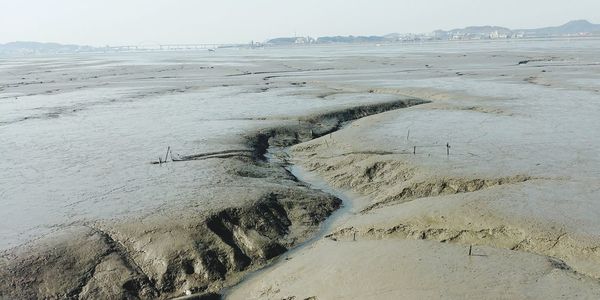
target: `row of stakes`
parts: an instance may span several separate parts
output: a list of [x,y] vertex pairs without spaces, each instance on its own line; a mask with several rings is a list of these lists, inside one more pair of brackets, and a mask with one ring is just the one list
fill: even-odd
[[[450,151],[451,147],[448,142],[446,145],[447,155],[448,156],[450,155]],[[413,155],[416,155],[417,146],[413,146]],[[410,130],[408,130],[407,136],[407,140],[409,139],[410,135]],[[326,138],[325,141],[327,148],[329,148],[329,144]],[[332,133],[329,134],[329,139],[332,139]],[[312,134],[312,131],[311,132]]]
[[[165,163],[168,161],[169,153],[171,156],[171,160],[173,161],[172,153],[171,148],[172,147],[168,146],[165,156],[164,161],[160,156],[158,159],[158,163],[160,164]],[[450,149],[451,147],[448,142],[446,145],[447,155],[448,157],[450,154]],[[413,154],[416,155],[417,146],[413,146]],[[328,148],[329,146],[329,144],[326,139],[325,141]],[[332,139],[332,135],[330,133],[329,138]]]
[[[473,246],[471,245],[470,244],[468,252],[468,256],[473,256]],[[357,231],[353,232],[353,241],[356,241],[356,232]]]
[[[448,157],[450,154],[450,149],[451,147],[448,142],[446,145],[447,155]],[[409,141],[410,137],[410,127],[407,131],[407,133],[406,140]],[[413,154],[416,155],[416,152],[417,146],[413,146]]]
[[169,155],[170,153],[171,155],[171,160],[173,161],[172,153],[171,148],[172,147],[168,146],[167,151],[165,155],[164,162],[160,156],[158,159],[159,165],[162,165],[163,163],[167,163]]
[[[451,146],[450,147],[449,143],[446,144],[447,156],[451,155],[450,154],[450,150]],[[417,146],[413,146],[413,154],[416,155],[416,152]]]

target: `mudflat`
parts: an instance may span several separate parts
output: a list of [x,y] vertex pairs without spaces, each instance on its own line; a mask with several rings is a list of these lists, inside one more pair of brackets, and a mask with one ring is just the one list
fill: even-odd
[[354,192],[353,208],[337,221],[323,238],[244,282],[228,295],[232,299],[347,299],[498,298],[502,299],[595,298],[599,297],[600,233],[598,197],[600,173],[599,136],[600,88],[593,80],[599,73],[598,57],[582,48],[521,52],[515,49],[488,52],[468,51],[451,55],[422,55],[424,68],[410,70],[406,61],[389,59],[385,63],[406,68],[388,78],[373,75],[367,80],[356,74],[346,77],[354,86],[369,85],[373,92],[393,92],[432,101],[426,104],[366,117],[348,124],[335,133],[290,147],[288,160],[308,174],[326,181],[333,190]]
[[[2,104],[10,113],[0,120],[0,135],[9,164],[0,175],[11,180],[0,186],[6,206],[5,244],[0,261],[0,296],[12,298],[170,298],[179,296],[216,297],[227,286],[226,299],[424,298],[597,298],[600,294],[599,207],[599,139],[600,86],[596,39],[479,43],[436,43],[419,45],[302,47],[202,54],[166,53],[121,57],[102,56],[60,60],[37,60],[3,65],[6,85],[2,86]],[[15,217],[10,211],[29,211],[44,218]],[[10,175],[22,170],[17,179]],[[30,160],[16,159],[25,154]]]

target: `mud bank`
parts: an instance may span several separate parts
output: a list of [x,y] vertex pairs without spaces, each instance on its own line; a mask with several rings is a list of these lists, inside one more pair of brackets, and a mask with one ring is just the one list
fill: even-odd
[[[564,111],[576,112],[560,120],[547,117],[558,114],[554,107],[540,105],[536,96],[521,95],[518,113],[513,102],[481,98],[481,110],[464,109],[464,92],[439,92],[431,103],[407,109],[388,112],[360,119],[332,134],[291,147],[291,161],[340,190],[350,190],[364,197],[353,215],[308,249],[270,268],[259,277],[242,283],[229,295],[229,299],[399,299],[469,299],[488,298],[511,299],[597,299],[600,295],[600,231],[598,199],[598,161],[589,146],[598,143],[597,137],[589,134],[588,126],[597,126],[592,113],[598,111],[597,99],[588,93],[566,91],[561,88],[528,87],[549,96],[562,93],[580,97],[580,101],[551,101],[564,105]],[[405,90],[426,99],[432,91]],[[567,125],[569,131],[547,130]],[[476,94],[479,90],[475,88],[469,92]]]
[[[580,206],[587,207],[589,213],[594,215],[597,211],[594,205],[596,196],[594,185],[588,178],[581,178],[574,174],[567,177],[558,176],[554,166],[545,170],[533,169],[513,162],[514,167],[506,167],[516,157],[500,158],[501,163],[491,160],[485,163],[475,163],[472,155],[446,154],[442,143],[416,154],[406,149],[392,149],[388,138],[377,143],[361,138],[374,133],[368,129],[377,124],[400,118],[408,113],[385,114],[366,118],[333,135],[292,147],[294,158],[308,170],[321,176],[334,187],[351,190],[366,196],[370,199],[352,221],[333,231],[328,237],[337,241],[347,241],[357,237],[368,240],[403,239],[426,240],[470,246],[477,245],[531,253],[559,260],[565,269],[596,279],[600,279],[600,237],[597,232],[598,223],[588,218]],[[418,108],[422,115],[427,105]]]
[[217,291],[227,282],[234,282],[236,276],[265,264],[271,259],[305,238],[333,211],[340,205],[337,199],[305,189],[291,187],[286,191],[270,194],[250,205],[225,210],[208,216],[179,221],[175,220],[158,220],[153,224],[144,227],[119,224],[108,230],[89,226],[74,227],[12,252],[3,266],[2,283],[2,296],[12,298],[82,298],[86,299],[109,298],[164,298],[206,291]]
[[161,299],[189,295],[196,297],[218,297],[217,292],[224,287],[234,284],[245,274],[269,263],[272,259],[311,237],[325,219],[341,205],[339,199],[304,185],[277,163],[267,161],[264,155],[270,147],[289,146],[325,135],[338,129],[346,122],[377,113],[424,103],[425,101],[407,98],[394,101],[371,104],[300,118],[297,124],[260,130],[246,138],[250,152],[198,154],[185,159],[209,158],[219,160],[219,164],[225,165],[224,171],[257,188],[237,191],[222,191],[222,197],[241,197],[243,205],[212,212],[197,208],[188,208],[184,211],[170,210],[120,221],[100,221],[75,224],[22,246],[4,252],[0,261],[0,298],[67,298],[96,299],[100,298]]
[[[421,72],[399,61],[406,68],[386,77],[376,73],[367,79],[363,73],[340,78],[323,78],[333,86],[407,95],[433,101],[427,104],[365,117],[331,134],[291,147],[289,159],[297,166],[320,178],[334,188],[358,193],[362,200],[354,202],[354,212],[344,221],[334,226],[323,238],[237,286],[228,295],[228,299],[597,299],[600,295],[600,208],[598,204],[600,167],[597,151],[600,140],[593,132],[600,130],[598,96],[592,78],[597,78],[598,67],[588,69],[581,64],[594,64],[595,60],[587,50],[575,51],[564,49],[552,63],[541,61],[521,65],[514,50],[457,54],[452,58],[429,56],[423,63],[433,67]],[[543,57],[544,53],[533,50],[525,56]]]

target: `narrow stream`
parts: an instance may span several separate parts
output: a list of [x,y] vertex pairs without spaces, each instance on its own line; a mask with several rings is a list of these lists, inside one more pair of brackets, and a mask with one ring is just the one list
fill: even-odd
[[277,258],[268,265],[261,269],[246,275],[243,280],[234,286],[221,291],[222,298],[226,300],[228,296],[234,290],[238,288],[244,283],[262,275],[267,272],[290,259],[294,256],[310,247],[334,229],[342,225],[357,212],[356,208],[358,203],[364,203],[365,197],[351,191],[342,189],[337,189],[330,186],[319,176],[306,170],[298,164],[295,164],[293,160],[280,159],[281,154],[286,157],[289,157],[289,148],[270,148],[266,156],[269,162],[281,164],[294,176],[301,182],[305,184],[312,189],[319,190],[336,197],[342,200],[342,206],[321,224],[319,229],[312,238],[300,244],[286,252]]

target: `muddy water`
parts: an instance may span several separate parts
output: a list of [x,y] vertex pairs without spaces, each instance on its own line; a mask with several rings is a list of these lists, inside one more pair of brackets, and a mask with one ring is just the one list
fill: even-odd
[[366,197],[346,189],[340,189],[332,187],[316,174],[308,171],[304,168],[293,161],[282,161],[278,159],[276,155],[282,155],[288,159],[288,149],[272,149],[267,158],[272,162],[284,164],[286,169],[298,180],[304,183],[311,188],[325,192],[336,197],[342,201],[342,207],[333,213],[326,221],[322,223],[319,229],[312,238],[302,243],[278,257],[269,265],[264,268],[249,274],[243,278],[241,282],[235,286],[222,290],[221,295],[225,300],[229,296],[243,290],[247,282],[252,282],[255,278],[260,278],[274,269],[286,261],[293,258],[298,255],[301,255],[318,241],[322,239],[334,229],[344,225],[352,216],[360,212],[360,207],[362,207],[369,201]]

